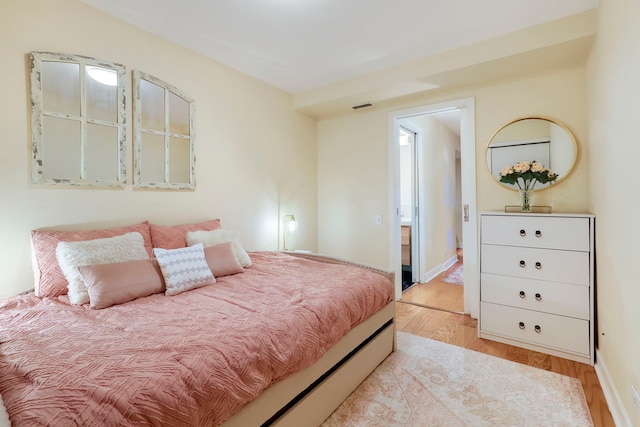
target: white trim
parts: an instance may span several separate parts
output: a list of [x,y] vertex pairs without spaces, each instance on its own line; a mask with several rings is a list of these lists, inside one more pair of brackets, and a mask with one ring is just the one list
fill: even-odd
[[444,271],[443,266],[442,264],[439,265],[426,272],[423,278],[420,282],[421,283],[427,283],[432,280],[436,277],[443,271]]
[[631,427],[632,425],[631,420],[625,409],[619,394],[616,389],[612,380],[601,353],[596,349],[596,361],[594,368],[610,412],[612,416],[614,423],[617,427]]
[[421,115],[456,109],[460,109],[461,115],[461,121],[460,125],[461,135],[462,205],[469,205],[469,222],[463,222],[463,240],[467,249],[464,255],[464,311],[476,319],[479,314],[479,256],[478,223],[476,204],[476,173],[475,112],[475,98],[465,98],[441,103],[421,106],[389,113],[389,134],[388,138],[389,172],[389,258],[390,268],[396,272],[396,298],[400,300],[402,293],[400,255],[401,247],[400,243],[399,186],[399,150],[396,143],[399,130],[399,120],[404,117]]
[[412,152],[412,184],[414,188],[412,190],[412,211],[411,216],[412,220],[411,239],[412,280],[422,282],[425,275],[426,265],[425,258],[421,255],[426,253],[426,238],[424,230],[425,228],[420,218],[424,218],[424,192],[419,191],[419,186],[417,183],[424,175],[423,163],[418,160],[422,158],[424,129],[409,121],[401,121],[398,127],[402,127],[409,131],[414,133],[414,146]]
[[453,266],[458,260],[458,259],[457,255],[455,255],[452,257],[444,263],[444,266],[443,271],[447,270]]
[[436,277],[441,273],[447,270],[454,265],[457,261],[457,255],[448,260],[443,263],[438,265],[427,272],[424,276],[423,280],[421,280],[421,283],[426,283],[432,280]]

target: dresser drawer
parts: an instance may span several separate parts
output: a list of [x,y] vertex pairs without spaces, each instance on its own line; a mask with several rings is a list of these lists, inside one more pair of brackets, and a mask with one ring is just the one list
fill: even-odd
[[590,288],[584,286],[553,282],[535,280],[483,273],[481,273],[481,301],[527,309],[554,314],[583,319],[590,319]]
[[486,332],[529,343],[563,350],[586,355],[590,355],[590,326],[588,320],[577,319],[494,304],[481,302],[481,331]]
[[482,244],[481,249],[481,272],[502,275],[586,286],[590,285],[590,260],[588,252],[582,252],[514,247]]
[[483,215],[481,227],[481,243],[489,244],[557,249],[579,251],[590,251],[590,245],[589,218],[571,217],[541,217],[533,216]]

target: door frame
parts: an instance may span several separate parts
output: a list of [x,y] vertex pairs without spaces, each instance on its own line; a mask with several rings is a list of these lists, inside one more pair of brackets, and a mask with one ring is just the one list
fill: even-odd
[[[400,300],[402,295],[400,230],[399,151],[398,137],[400,125],[399,121],[403,118],[421,115],[426,115],[444,111],[456,109],[460,110],[461,183],[463,214],[462,230],[464,247],[464,312],[470,314],[472,318],[477,318],[479,313],[480,292],[479,287],[479,262],[478,229],[476,193],[476,155],[475,132],[475,98],[466,98],[431,104],[395,111],[389,112],[389,132],[388,136],[389,164],[389,229],[389,262],[395,272],[395,294],[396,300]],[[468,222],[464,217],[467,204]]]
[[423,144],[423,129],[416,127],[413,123],[404,121],[400,118],[399,123],[399,128],[404,128],[408,131],[414,133],[414,144],[411,155],[411,174],[412,208],[411,216],[412,220],[411,231],[411,240],[412,280],[415,282],[422,282],[426,268],[425,258],[421,255],[426,252],[425,238],[422,225],[419,220],[423,215],[424,196],[420,190],[419,181],[424,175],[423,167],[419,160],[422,156]]

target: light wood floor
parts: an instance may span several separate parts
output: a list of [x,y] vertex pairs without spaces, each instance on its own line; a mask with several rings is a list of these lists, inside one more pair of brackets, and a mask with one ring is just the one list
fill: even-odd
[[438,275],[437,277],[427,283],[416,283],[405,291],[402,296],[402,301],[415,303],[435,308],[462,313],[464,312],[464,286],[456,284],[452,284],[442,281],[444,278],[462,264],[461,260],[447,270]]
[[[615,425],[610,413],[597,377],[594,368],[588,365],[488,340],[478,338],[477,321],[466,315],[431,309],[400,301],[396,305],[396,322],[397,330],[444,342],[538,368],[576,378],[581,381],[595,427],[611,427]],[[419,303],[419,298],[415,296],[413,301]]]

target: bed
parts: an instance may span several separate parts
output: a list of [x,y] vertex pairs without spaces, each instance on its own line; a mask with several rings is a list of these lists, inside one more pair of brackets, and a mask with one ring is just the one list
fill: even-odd
[[29,293],[0,301],[0,392],[12,425],[194,425],[201,426],[319,425],[395,347],[392,273],[313,254],[270,252],[250,252],[252,266],[239,273],[216,278],[216,283],[170,296],[158,293],[96,310],[87,304],[71,305],[68,294],[42,298]]

